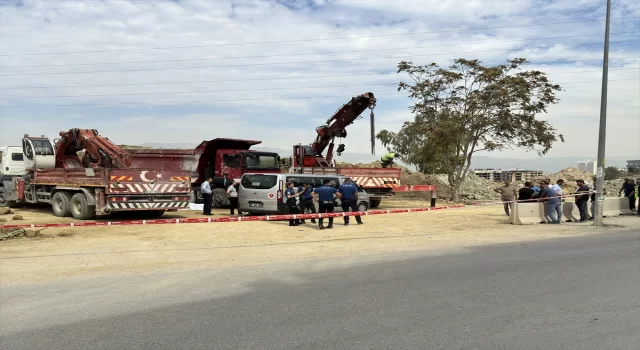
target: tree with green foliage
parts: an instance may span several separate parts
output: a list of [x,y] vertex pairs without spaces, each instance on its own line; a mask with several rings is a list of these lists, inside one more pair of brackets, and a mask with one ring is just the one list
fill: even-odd
[[459,189],[469,170],[473,154],[482,151],[495,151],[517,148],[537,151],[539,155],[546,154],[557,140],[564,142],[564,138],[546,121],[536,119],[537,115],[547,112],[548,106],[558,103],[556,92],[562,90],[559,85],[551,83],[544,72],[533,70],[523,71],[521,67],[529,62],[523,58],[517,58],[500,65],[486,66],[478,60],[469,60],[460,58],[447,68],[442,68],[434,63],[424,66],[403,61],[398,64],[398,73],[407,74],[411,82],[399,82],[398,91],[406,91],[415,102],[410,108],[415,120],[405,122],[398,132],[383,130],[376,136],[387,149],[400,152],[402,161],[415,166],[422,172],[443,172],[448,174],[448,182],[452,189],[454,201],[459,199]]
[[616,167],[612,166],[605,168],[605,174],[604,179],[607,180],[612,180],[622,178],[625,174]]

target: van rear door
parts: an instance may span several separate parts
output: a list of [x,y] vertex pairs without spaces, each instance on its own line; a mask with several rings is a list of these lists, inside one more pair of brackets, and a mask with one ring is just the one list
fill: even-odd
[[239,196],[239,206],[241,211],[253,213],[277,213],[285,205],[282,202],[284,183],[281,178],[280,174],[252,174],[246,173],[241,177]]

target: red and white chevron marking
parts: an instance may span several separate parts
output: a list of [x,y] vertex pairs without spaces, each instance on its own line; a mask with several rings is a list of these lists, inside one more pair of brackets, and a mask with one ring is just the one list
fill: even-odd
[[155,184],[127,183],[125,184],[110,184],[110,188],[111,192],[122,193],[126,192],[129,193],[178,193],[188,192],[187,188],[183,185],[177,184]]
[[397,187],[399,184],[399,179],[391,177],[380,177],[363,176],[359,177],[351,177],[354,182],[363,187],[378,187],[376,188],[385,187]]
[[130,202],[126,201],[124,202],[108,202],[107,207],[111,210],[136,209],[181,209],[189,207],[189,201],[176,201],[154,202]]

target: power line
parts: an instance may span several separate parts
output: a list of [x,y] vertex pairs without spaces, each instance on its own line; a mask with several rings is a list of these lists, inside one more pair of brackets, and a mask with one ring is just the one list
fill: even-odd
[[[180,62],[201,61],[235,59],[261,58],[297,56],[312,55],[326,55],[331,54],[354,53],[401,50],[420,49],[425,48],[458,46],[477,45],[514,42],[525,42],[530,41],[588,37],[599,36],[603,34],[592,34],[590,35],[579,35],[539,38],[478,42],[473,42],[454,44],[436,45],[405,47],[401,47],[378,49],[352,50],[344,51],[315,52],[305,53],[295,53],[270,55],[235,56],[221,57],[217,57],[190,59],[176,59],[166,60],[144,61],[105,62],[87,63],[55,64],[39,65],[17,66],[0,66],[0,69],[15,68],[57,67],[100,65],[131,64]],[[621,32],[617,33],[610,33],[615,35],[626,34],[640,34],[640,32]]]
[[[331,75],[302,76],[292,77],[275,77],[259,78],[237,79],[203,80],[197,81],[177,81],[157,82],[135,83],[105,84],[66,85],[36,86],[4,87],[0,87],[0,90],[34,89],[72,88],[97,87],[135,86],[150,85],[163,85],[186,84],[212,83],[227,82],[236,82],[259,81],[288,80],[311,79],[348,77],[365,76],[370,76],[395,75],[398,73],[363,73],[353,74]],[[597,59],[581,60],[565,60],[566,63],[595,62],[602,62],[601,58]],[[638,56],[626,56],[622,57],[609,58],[611,60],[638,59]],[[536,63],[540,64],[544,63]]]
[[[396,58],[417,57],[438,56],[458,54],[469,54],[491,52],[501,52],[505,49],[495,49],[493,50],[441,53],[436,54],[414,55],[388,56],[382,57],[371,57],[344,59],[316,60],[310,61],[296,61],[280,62],[258,63],[239,64],[227,65],[199,66],[180,67],[160,68],[145,68],[117,70],[103,70],[75,72],[29,73],[7,74],[0,74],[0,77],[15,76],[29,76],[52,75],[90,74],[97,73],[107,73],[130,72],[151,71],[195,69],[216,68],[236,67],[259,66],[277,65],[294,64],[317,63],[333,62],[354,61]],[[565,47],[575,47],[593,45],[602,45],[597,41],[596,43],[587,43],[571,45],[530,47],[526,49]],[[611,42],[611,44],[620,43],[639,42],[639,39],[634,40]]]
[[[333,98],[344,98],[345,96],[333,95],[335,96],[317,96],[295,97],[246,98],[240,99],[193,100],[179,101],[144,102],[107,103],[101,104],[61,104],[39,105],[0,105],[0,108],[28,108],[35,107],[39,108],[44,107],[59,107],[104,106],[138,105],[176,104],[197,103],[224,102],[260,101],[277,100],[300,99]],[[556,83],[564,85],[589,83],[600,82],[598,81],[581,81],[579,82],[574,82]],[[398,92],[394,93],[377,93],[376,96],[382,96],[406,94],[402,92]],[[626,79],[609,80],[610,82],[619,81],[640,81],[640,78],[630,78]]]
[[[212,93],[223,92],[237,92],[260,91],[283,90],[312,89],[351,87],[361,86],[364,84],[353,84],[351,85],[340,85],[318,86],[279,87],[240,89],[203,90],[187,91],[157,92],[127,93],[121,94],[100,94],[78,95],[65,95],[43,96],[13,97],[0,97],[0,100],[12,100],[35,99],[58,98],[72,98],[95,97],[133,96],[146,95],[159,95],[182,94]],[[583,73],[600,72],[600,70],[584,70],[580,71],[576,71],[555,73],[552,75],[570,74]],[[381,86],[398,85],[397,81],[392,83],[375,83],[365,84],[368,86]],[[635,67],[631,68],[626,68],[610,69],[610,71],[640,70],[640,67]]]
[[[81,2],[77,3],[83,6],[75,6],[53,7],[45,7],[24,9],[22,8],[14,8],[15,10],[26,11],[45,11],[49,10],[72,9],[97,8],[100,8],[110,6],[128,6],[134,4],[175,4],[179,4],[176,2],[172,2],[170,0],[166,1],[134,1],[114,3],[104,3],[92,5],[88,6]],[[185,2],[198,1],[200,0],[180,0],[180,2]],[[0,6],[0,10],[5,10],[5,9]],[[17,5],[17,3],[12,4],[7,4],[10,5]],[[208,1],[214,1],[210,0]]]
[[[144,48],[122,49],[100,50],[72,51],[44,52],[36,53],[0,54],[0,56],[6,57],[13,56],[48,55],[74,54],[85,53],[99,53],[112,52],[133,51],[156,50],[178,49],[191,48],[214,47],[271,44],[323,41],[366,38],[387,37],[413,35],[446,33],[476,31],[483,30],[504,29],[554,25],[563,24],[570,24],[599,22],[603,19],[596,19],[594,20],[588,20],[544,23],[536,24],[527,24],[511,26],[489,27],[482,28],[462,29],[435,31],[428,31],[401,33],[354,36],[335,37],[325,38],[314,38],[289,40],[254,42],[217,44],[197,45],[162,47]],[[616,20],[633,19],[639,19],[638,15],[631,17],[623,17],[615,18]]]

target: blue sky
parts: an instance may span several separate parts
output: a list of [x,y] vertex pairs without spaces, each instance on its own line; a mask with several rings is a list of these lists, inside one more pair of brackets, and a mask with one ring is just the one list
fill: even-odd
[[[314,139],[314,129],[353,95],[371,91],[379,96],[376,111],[377,129],[397,130],[404,120],[411,119],[407,95],[396,92],[397,83],[406,77],[395,73],[397,61],[408,60],[422,64],[436,62],[445,65],[458,57],[482,59],[485,63],[499,63],[513,57],[528,57],[532,68],[543,70],[566,90],[560,94],[561,102],[544,115],[568,140],[554,147],[549,156],[592,156],[596,153],[605,1],[580,0],[530,1],[447,1],[411,0],[391,2],[383,0],[290,0],[264,1],[188,0],[22,1],[0,0],[0,145],[17,144],[24,133],[54,135],[72,127],[94,128],[118,143],[136,144],[154,142],[195,143],[220,136],[263,140],[266,147],[290,149],[293,143],[308,143]],[[607,155],[640,155],[640,6],[629,0],[614,1],[611,40]],[[364,119],[350,127],[346,150],[361,153],[369,152],[368,120]],[[517,150],[490,155],[502,157],[536,157]]]

